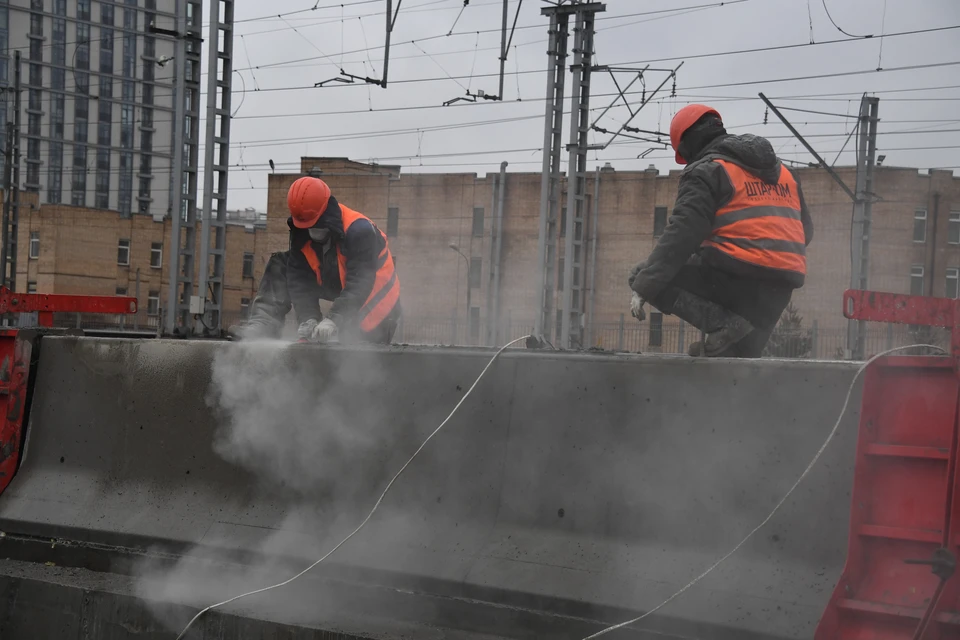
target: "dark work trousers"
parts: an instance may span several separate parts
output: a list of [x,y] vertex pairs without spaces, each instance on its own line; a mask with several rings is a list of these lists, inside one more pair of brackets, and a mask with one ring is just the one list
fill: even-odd
[[[292,304],[287,286],[287,273],[289,252],[279,252],[272,255],[267,264],[256,295],[250,307],[247,324],[262,327],[265,333],[272,335],[279,335],[286,316],[292,308]],[[339,327],[339,339],[343,342],[365,342],[387,344],[391,342],[398,325],[400,314],[399,302],[394,310],[374,331],[365,333],[360,331],[358,327]],[[318,289],[318,298],[329,299],[323,290]],[[297,318],[301,322],[308,318]]]
[[671,283],[650,303],[664,313],[670,315],[681,289],[715,303],[744,318],[754,326],[755,330],[746,337],[719,355],[725,357],[759,358],[784,310],[791,300],[793,287],[775,282],[740,277],[703,264],[696,259],[683,266]]

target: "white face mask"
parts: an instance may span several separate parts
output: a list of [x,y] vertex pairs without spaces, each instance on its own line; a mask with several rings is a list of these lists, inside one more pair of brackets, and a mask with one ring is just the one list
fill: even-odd
[[330,229],[320,228],[311,228],[308,230],[311,240],[320,243],[325,243],[329,237],[330,233]]

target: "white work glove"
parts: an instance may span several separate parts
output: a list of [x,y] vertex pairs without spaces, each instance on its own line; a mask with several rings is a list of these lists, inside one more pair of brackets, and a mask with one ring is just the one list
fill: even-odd
[[644,309],[645,301],[634,291],[631,298],[630,307],[631,315],[639,321],[641,322],[645,320],[646,316]]
[[319,343],[326,343],[336,340],[338,331],[337,325],[331,319],[324,319],[315,327],[312,333],[312,341]]
[[301,341],[308,341],[312,339],[312,335],[314,331],[319,323],[319,321],[315,319],[309,319],[300,324],[298,328],[298,339]]

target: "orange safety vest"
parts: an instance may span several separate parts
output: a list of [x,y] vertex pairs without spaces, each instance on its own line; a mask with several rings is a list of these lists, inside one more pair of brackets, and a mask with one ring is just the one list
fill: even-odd
[[714,248],[740,261],[762,267],[806,274],[805,234],[801,218],[801,207],[798,186],[790,171],[782,166],[777,185],[762,181],[735,164],[724,160],[713,160],[723,166],[734,188],[732,200],[717,212],[710,237],[701,246]]
[[[370,294],[359,311],[359,323],[362,331],[369,332],[375,330],[394,308],[399,300],[400,287],[392,255],[389,250],[386,237],[375,224],[363,215],[340,204],[344,233],[358,220],[367,220],[384,240],[384,247],[378,258],[375,282]],[[308,263],[316,275],[318,284],[322,285],[322,273],[320,260],[312,246],[312,242],[308,240],[301,249]],[[342,288],[346,285],[347,261],[338,242],[337,249],[338,267]]]

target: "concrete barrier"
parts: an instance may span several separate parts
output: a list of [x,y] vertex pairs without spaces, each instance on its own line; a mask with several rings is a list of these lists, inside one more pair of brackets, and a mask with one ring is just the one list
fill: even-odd
[[[855,368],[841,364],[768,361],[726,362],[672,358],[508,351],[457,414],[405,473],[368,527],[318,570],[320,574],[608,622],[655,607],[725,554],[766,516],[809,463],[837,418]],[[483,351],[400,348],[358,350],[272,345],[245,347],[227,343],[44,338],[22,468],[0,501],[0,529],[9,533],[133,547],[159,545],[182,554],[206,550],[255,555],[274,552],[307,560],[337,541],[360,522],[386,482],[464,394],[492,354]],[[807,480],[773,520],[722,567],[638,627],[660,634],[695,638],[810,637],[844,563],[859,393],[855,395],[839,436]],[[358,447],[316,454],[330,472],[304,467],[305,482],[280,487],[269,470],[241,456],[225,460],[218,425],[230,419],[210,396],[213,362],[232,357],[239,374],[259,358],[272,361],[271,384],[296,384],[306,403],[295,415],[317,415],[315,430],[337,429],[357,436]],[[302,462],[312,440],[303,441],[303,425],[264,424],[285,447],[269,454],[280,472]],[[290,518],[307,504],[312,515],[303,522]]]

